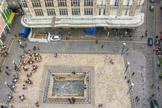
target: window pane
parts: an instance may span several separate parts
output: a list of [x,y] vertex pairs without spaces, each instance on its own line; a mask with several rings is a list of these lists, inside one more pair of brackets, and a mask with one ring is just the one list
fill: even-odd
[[59,7],[63,7],[67,6],[67,4],[66,0],[58,0],[58,5]]
[[53,0],[44,0],[45,2],[45,6],[48,7],[54,7],[54,5]]
[[21,6],[24,8],[27,8],[27,5],[26,0],[22,0],[21,2]]
[[80,9],[72,9],[72,15],[80,15]]
[[71,0],[71,6],[75,7],[76,6],[80,6],[80,0]]
[[34,9],[36,17],[37,16],[44,16],[42,9]]
[[57,15],[55,13],[55,9],[47,9],[47,14],[50,16]]
[[84,6],[93,6],[93,0],[84,0]]
[[68,13],[67,9],[59,9],[60,15],[68,15]]
[[41,7],[40,0],[32,0],[32,6],[35,7]]
[[93,8],[85,8],[84,11],[84,15],[93,15]]

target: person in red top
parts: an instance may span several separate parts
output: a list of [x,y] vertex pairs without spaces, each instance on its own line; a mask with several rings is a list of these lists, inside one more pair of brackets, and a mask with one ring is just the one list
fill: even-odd
[[14,34],[15,37],[18,37],[16,36],[18,35]]

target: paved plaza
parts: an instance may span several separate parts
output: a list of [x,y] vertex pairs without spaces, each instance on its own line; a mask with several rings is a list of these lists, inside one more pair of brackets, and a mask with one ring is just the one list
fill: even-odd
[[[115,36],[115,32],[112,30],[109,37],[106,37],[106,30],[103,31],[97,30],[97,34],[95,36],[91,36],[85,35],[82,29],[71,30],[72,36],[69,37],[69,40],[65,40],[69,30],[62,30],[63,35],[62,40],[58,42],[42,43],[32,43],[25,39],[27,46],[25,49],[26,50],[32,49],[34,45],[40,48],[40,53],[43,59],[42,62],[36,64],[39,66],[37,71],[31,78],[33,84],[28,86],[28,90],[23,90],[22,87],[25,79],[27,81],[26,72],[22,71],[20,74],[21,76],[17,84],[15,89],[16,93],[13,92],[14,99],[10,104],[6,103],[6,99],[8,98],[8,94],[12,91],[5,84],[6,80],[10,84],[12,84],[13,75],[15,75],[13,60],[17,65],[20,61],[20,57],[23,53],[23,49],[21,49],[18,43],[19,37],[15,38],[14,37],[15,32],[17,34],[21,31],[22,27],[20,23],[21,16],[16,15],[13,21],[13,25],[9,25],[11,30],[6,39],[4,44],[10,46],[9,51],[8,49],[9,54],[7,58],[0,57],[1,64],[3,65],[2,71],[0,74],[0,105],[11,106],[12,104],[17,108],[34,108],[36,107],[34,103],[38,101],[40,105],[40,108],[50,108],[54,107],[59,108],[98,108],[98,104],[103,104],[103,108],[150,108],[150,100],[149,100],[152,94],[156,94],[151,99],[155,99],[159,102],[159,107],[162,108],[162,101],[161,97],[162,93],[162,89],[158,90],[157,87],[162,85],[162,80],[159,79],[158,74],[158,69],[154,60],[156,60],[153,55],[153,48],[147,45],[147,39],[151,37],[152,38],[157,35],[161,32],[161,14],[158,14],[161,12],[159,4],[155,4],[156,12],[150,12],[149,9],[150,3],[147,1],[144,6],[143,11],[146,15],[145,19],[144,24],[131,32],[133,38],[127,37],[121,39]],[[87,89],[89,98],[87,100],[80,102],[79,101],[75,104],[71,104],[66,101],[48,101],[46,98],[46,94],[48,94],[48,71],[54,72],[58,72],[63,73],[74,71],[79,72],[89,71],[91,77],[89,82],[90,84]],[[9,72],[9,76],[5,74],[6,69],[5,68],[7,65],[13,69]],[[21,102],[19,96],[24,94],[26,98],[23,102]],[[144,35],[146,30],[148,30],[148,36],[141,39],[141,36]],[[122,56],[123,43],[127,43],[123,51],[123,55]],[[137,96],[141,99],[137,102],[135,98]],[[57,57],[53,57],[55,53],[59,53]],[[110,63],[111,58],[114,64]],[[131,83],[127,84],[128,79]],[[96,44],[96,39],[98,40],[98,44]],[[134,84],[132,88],[131,86],[132,82]],[[104,44],[103,48],[100,47]],[[154,87],[151,86],[155,83]],[[130,65],[127,63],[130,62]],[[127,77],[125,80],[125,76]],[[69,93],[73,91],[67,92]]]
[[[47,108],[52,107],[63,108],[67,107],[72,108],[97,108],[99,104],[103,104],[104,108],[112,107],[117,108],[117,107],[124,108],[129,108],[131,107],[129,94],[127,94],[128,90],[128,85],[124,78],[125,65],[124,62],[123,56],[119,55],[113,55],[103,54],[99,55],[95,54],[60,54],[56,57],[53,56],[53,54],[41,54],[43,59],[42,62],[41,62],[37,64],[39,67],[36,73],[35,72],[31,78],[30,78],[33,82],[33,84],[28,86],[28,90],[24,90],[23,91],[22,86],[26,77],[26,73],[23,71],[19,80],[17,84],[16,85],[16,92],[13,96],[14,98],[10,105],[12,105],[12,104],[18,108],[28,108],[29,106],[33,106],[33,102],[39,101],[40,105],[40,108]],[[81,71],[87,70],[91,70],[91,86],[90,91],[91,95],[90,99],[90,103],[86,104],[83,103],[71,105],[70,103],[62,104],[58,104],[54,103],[54,104],[43,103],[43,96],[46,84],[46,80],[48,72],[48,70],[83,70]],[[24,94],[26,98],[21,104],[21,102],[18,96],[22,94]],[[115,63],[113,64],[109,63],[111,59]]]

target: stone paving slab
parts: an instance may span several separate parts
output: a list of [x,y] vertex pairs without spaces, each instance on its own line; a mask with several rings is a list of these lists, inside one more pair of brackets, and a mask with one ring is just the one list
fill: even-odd
[[[119,107],[122,108],[130,108],[130,99],[128,94],[127,96],[128,87],[127,83],[124,79],[124,72],[125,68],[124,61],[123,57],[119,55],[92,55],[94,54],[89,55],[83,54],[85,55],[75,54],[59,54],[57,58],[54,58],[52,54],[42,54],[43,60],[42,62],[38,64],[39,67],[36,73],[32,76],[31,80],[33,81],[33,85],[29,85],[27,90],[23,90],[22,87],[23,80],[25,79],[25,72],[23,72],[22,71],[20,80],[17,84],[16,92],[14,95],[14,99],[13,104],[17,104],[16,108],[29,108],[24,104],[32,106],[34,102],[39,101],[40,105],[40,108],[52,107],[63,108],[67,107],[76,108],[94,108],[98,106],[98,104],[102,103],[105,108],[110,107],[108,106],[115,108]],[[44,89],[45,81],[47,73],[46,71],[51,68],[45,69],[45,65],[48,65],[46,64],[51,65],[52,70],[53,66],[57,67],[58,70],[62,69],[62,66],[73,67],[75,67],[90,66],[94,68],[94,71],[92,77],[92,88],[93,88],[91,92],[92,96],[92,103],[89,105],[77,105],[71,106],[70,104],[66,105],[50,104],[43,104],[43,96],[42,96]],[[22,94],[24,94],[26,97],[25,101],[22,102],[22,105],[19,104],[20,100],[18,96]],[[113,65],[108,62],[112,59],[114,63]]]

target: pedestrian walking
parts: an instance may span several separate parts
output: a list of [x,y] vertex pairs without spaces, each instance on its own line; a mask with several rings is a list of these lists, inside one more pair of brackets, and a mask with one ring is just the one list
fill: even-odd
[[35,103],[36,107],[39,107],[39,105],[38,101]]
[[14,34],[15,37],[17,37],[17,34]]
[[125,38],[127,36],[128,32],[125,32]]
[[138,99],[138,96],[136,96],[135,99]]
[[151,87],[152,89],[154,86],[154,84],[152,84]]
[[145,36],[141,36],[141,41],[144,37]]
[[34,52],[36,50],[36,46],[34,46],[33,48]]
[[146,38],[148,35],[148,31],[146,29],[145,36]]
[[134,73],[133,71],[132,76],[134,76],[135,72]]
[[96,44],[98,44],[98,40],[96,40]]
[[155,93],[154,95],[153,93],[151,97],[155,96]]
[[160,90],[160,86],[158,86],[158,90]]
[[3,105],[1,105],[1,108],[5,108],[5,106]]
[[127,82],[128,83],[131,81],[128,79]]
[[12,104],[11,107],[11,108],[15,108]]
[[162,35],[162,32],[160,32],[160,35]]
[[5,73],[9,76],[10,75],[6,70]]
[[108,32],[107,32],[107,36],[108,38],[110,33]]
[[68,36],[71,36],[71,32],[68,32]]
[[54,57],[57,57],[57,53],[56,54],[55,52]]
[[115,63],[113,62],[111,58],[110,63],[113,64]]
[[15,71],[18,71],[18,68],[16,64],[15,65]]
[[102,105],[98,104],[98,108],[102,107],[100,106]]
[[122,36],[121,34],[120,39],[123,39],[123,35]]
[[127,77],[128,76],[125,76],[125,80]]
[[74,72],[73,70],[72,74],[76,74],[75,70]]
[[101,47],[102,48],[105,46],[102,44]]
[[18,33],[19,38],[21,35],[21,33]]
[[41,50],[39,49],[41,48],[37,47],[38,50]]
[[141,100],[140,99],[137,95],[135,99],[137,100],[135,101],[137,101]]
[[132,37],[133,36],[129,35],[130,39],[132,39]]
[[6,67],[6,68],[9,72],[11,69],[11,68],[7,66]]
[[2,72],[1,67],[0,65],[0,72]]

